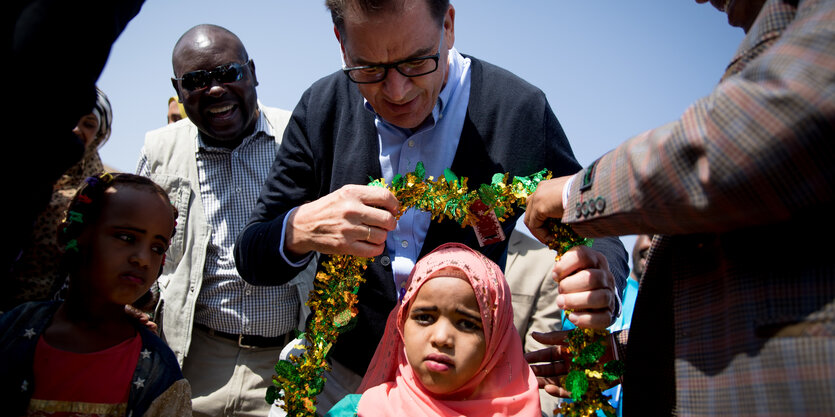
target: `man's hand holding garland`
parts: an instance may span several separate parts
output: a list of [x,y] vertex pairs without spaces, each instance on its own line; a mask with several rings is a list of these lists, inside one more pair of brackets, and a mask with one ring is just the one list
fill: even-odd
[[340,254],[364,257],[373,257],[381,254],[385,248],[386,234],[396,228],[396,216],[399,212],[399,203],[392,193],[384,188],[361,185],[346,185],[341,188],[321,198],[298,207],[288,219],[285,234],[285,249],[288,253],[301,257],[312,251],[328,254]]
[[576,246],[565,253],[556,262],[551,276],[559,283],[559,295],[556,300],[559,307],[566,311],[569,320],[578,327],[603,330],[612,324],[613,317],[619,309],[619,303],[616,293],[615,278],[609,268],[608,262],[603,254],[586,246]]

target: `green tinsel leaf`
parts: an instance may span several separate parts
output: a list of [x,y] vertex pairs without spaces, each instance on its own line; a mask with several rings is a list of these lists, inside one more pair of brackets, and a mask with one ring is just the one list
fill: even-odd
[[448,168],[444,168],[444,176],[447,182],[450,183],[454,183],[458,181],[458,177]]
[[496,185],[504,182],[504,179],[505,175],[501,173],[497,173],[492,176],[491,181],[491,185]]
[[587,391],[588,387],[588,379],[583,371],[573,370],[566,376],[565,388],[570,391],[572,400],[579,401]]
[[267,387],[265,399],[268,404],[272,405],[279,397],[279,390],[277,387],[273,386],[268,386],[270,387]]
[[482,184],[478,190],[478,195],[482,202],[488,206],[494,206],[496,202],[496,194],[495,190],[491,187],[486,185],[487,184]]
[[585,335],[581,328],[576,328],[576,327],[569,332],[567,338],[570,347],[575,349],[579,349],[582,344],[584,340]]
[[385,186],[384,182],[380,179],[376,179],[370,176],[369,177],[369,181],[368,185],[371,186],[385,187]]
[[533,193],[540,182],[548,175],[548,169],[544,169],[528,177],[529,178],[531,179],[531,184],[533,188],[528,189],[529,193]]
[[575,359],[575,363],[581,366],[585,366],[589,364],[594,363],[603,355],[605,351],[605,347],[598,341],[591,344],[582,349],[579,354]]
[[414,172],[415,176],[422,180],[426,178],[426,174],[424,165],[422,161],[419,161],[416,165],[415,170]]
[[392,181],[392,185],[394,189],[398,189],[402,187],[404,183],[404,179],[402,175],[401,174],[397,174],[393,177]]
[[296,380],[298,377],[298,371],[294,364],[289,361],[285,360],[279,360],[275,366],[275,370],[278,376],[291,380]]
[[309,396],[315,396],[319,394],[323,389],[325,382],[324,378],[317,378],[310,383],[312,384],[308,386],[307,392]]
[[614,381],[621,377],[624,373],[625,369],[625,364],[621,361],[617,360],[613,360],[604,364],[604,370],[603,374],[604,378],[610,381]]

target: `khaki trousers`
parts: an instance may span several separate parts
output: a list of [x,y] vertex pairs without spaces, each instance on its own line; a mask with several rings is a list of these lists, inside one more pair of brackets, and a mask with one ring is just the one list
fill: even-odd
[[241,348],[232,340],[209,335],[206,331],[195,328],[192,334],[192,340],[188,355],[184,360],[183,373],[186,379],[190,382],[192,390],[192,407],[194,416],[243,416],[264,417],[269,413],[270,405],[265,400],[266,388],[272,384],[275,364],[283,347],[267,348]]

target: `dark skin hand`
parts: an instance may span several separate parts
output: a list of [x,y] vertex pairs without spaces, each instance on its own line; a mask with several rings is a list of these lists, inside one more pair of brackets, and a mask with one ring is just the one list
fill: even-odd
[[567,351],[564,341],[567,337],[568,331],[553,331],[555,332],[544,333],[534,332],[530,335],[538,342],[551,346],[539,350],[526,353],[525,358],[528,362],[537,378],[538,386],[552,396],[563,398],[569,398],[571,393],[560,386],[560,377],[568,373],[568,364],[571,360],[571,356]]
[[[526,353],[525,357],[537,378],[538,386],[552,396],[563,398],[570,398],[570,392],[560,386],[560,378],[568,374],[571,355],[568,351],[566,339],[569,331],[554,331],[546,333],[533,332],[532,336],[536,341],[550,346],[539,350]],[[604,363],[616,359],[612,347],[614,343],[613,335],[609,335],[609,342],[606,347],[606,351],[600,361]],[[617,385],[620,381],[613,381],[612,386]]]
[[156,323],[151,320],[149,315],[133,306],[129,305],[125,305],[125,313],[130,317],[138,321],[154,334],[158,335],[158,327]]

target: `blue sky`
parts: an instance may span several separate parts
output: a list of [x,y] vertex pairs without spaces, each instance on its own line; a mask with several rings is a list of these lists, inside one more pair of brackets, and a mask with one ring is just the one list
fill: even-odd
[[[543,90],[565,131],[580,163],[584,166],[633,135],[677,118],[693,100],[708,94],[715,85],[744,35],[741,29],[729,27],[726,16],[707,4],[701,5],[692,0],[577,1],[553,0],[528,0],[511,2],[494,0],[455,0],[455,46],[458,50],[506,68]],[[244,0],[235,2],[212,0],[148,0],[115,44],[98,84],[110,98],[114,111],[113,134],[101,151],[102,161],[118,170],[133,172],[146,132],[164,125],[168,98],[175,93],[171,85],[171,50],[181,34],[198,23],[219,24],[239,35],[256,65],[259,98],[264,104],[292,110],[304,90],[316,80],[340,68],[339,50],[323,0]],[[635,239],[626,236],[623,241],[629,251]]]

